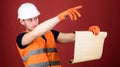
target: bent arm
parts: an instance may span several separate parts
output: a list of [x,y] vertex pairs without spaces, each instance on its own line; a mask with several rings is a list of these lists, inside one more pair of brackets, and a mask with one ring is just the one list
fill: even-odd
[[38,37],[43,35],[44,34],[48,31],[52,29],[58,22],[59,24],[60,19],[59,21],[58,17],[53,17],[55,18],[52,18],[48,20],[43,22],[37,26],[36,27],[35,29],[25,34],[22,39],[22,45],[26,45],[32,42],[32,41]]
[[[65,43],[75,41],[75,34],[73,33],[60,33],[57,39],[57,41],[61,43]],[[93,32],[94,35],[98,35],[100,31],[100,27],[98,26],[90,26],[89,29],[89,31]]]

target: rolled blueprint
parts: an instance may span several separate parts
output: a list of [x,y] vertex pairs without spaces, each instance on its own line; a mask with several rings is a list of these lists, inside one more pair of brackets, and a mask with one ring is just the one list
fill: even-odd
[[74,59],[70,60],[70,63],[73,63],[71,64],[75,63],[88,61],[93,60],[100,59],[102,55],[105,38],[107,37],[107,32],[100,32],[98,36],[97,34],[97,36],[92,33],[93,32],[87,31],[75,31],[75,40],[74,55]]

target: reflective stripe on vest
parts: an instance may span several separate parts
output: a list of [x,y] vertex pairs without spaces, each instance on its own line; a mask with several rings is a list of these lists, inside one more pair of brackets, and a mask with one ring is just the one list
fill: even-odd
[[39,49],[30,51],[29,53],[22,58],[23,62],[24,62],[32,55],[44,53],[53,52],[57,52],[56,48],[47,48],[45,49],[44,47],[43,49]]
[[51,66],[60,65],[60,61],[52,61],[48,62],[45,62],[36,64],[32,64],[26,67],[46,67]]

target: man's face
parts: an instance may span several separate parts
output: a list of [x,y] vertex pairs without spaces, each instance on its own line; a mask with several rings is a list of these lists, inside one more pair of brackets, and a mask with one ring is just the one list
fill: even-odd
[[35,18],[23,19],[21,22],[21,24],[25,26],[27,30],[31,31],[37,26],[39,21],[38,18],[39,17],[33,17]]

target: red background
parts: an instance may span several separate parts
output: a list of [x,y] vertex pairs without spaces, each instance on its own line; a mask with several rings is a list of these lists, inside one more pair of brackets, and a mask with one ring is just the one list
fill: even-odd
[[63,21],[57,25],[56,26],[54,29],[62,32],[72,32],[76,30],[88,30],[88,27],[92,25],[99,25],[102,31],[106,31],[108,32],[108,36],[105,41],[104,45],[104,49],[102,58],[99,60],[84,62],[83,63],[71,64],[68,63],[69,59],[73,58],[73,53],[74,53],[73,49],[74,47],[74,43],[61,44],[57,44],[58,51],[60,55],[61,63],[63,67],[120,67],[120,55],[119,34],[120,34],[119,29],[119,23],[120,21],[118,12],[120,12],[119,9],[119,5],[120,7],[118,0],[1,0],[0,3],[0,29],[1,33],[0,38],[0,67],[23,67],[23,65],[20,58],[16,48],[15,41],[16,37],[20,32],[24,30],[23,26],[21,25],[17,19],[17,10],[21,3],[26,2],[31,2],[35,4],[37,6],[41,13],[40,17],[40,22],[42,22],[46,20],[55,16],[61,12],[67,9],[78,5],[82,5],[84,7],[78,11],[81,12],[82,16],[81,18],[80,18],[76,21],[70,21],[69,19],[64,21]]

